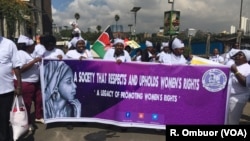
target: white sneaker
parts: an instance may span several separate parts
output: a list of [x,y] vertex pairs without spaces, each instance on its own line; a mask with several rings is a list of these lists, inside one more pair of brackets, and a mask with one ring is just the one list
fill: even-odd
[[35,122],[43,123],[44,125],[44,119],[42,118],[38,119],[35,119]]

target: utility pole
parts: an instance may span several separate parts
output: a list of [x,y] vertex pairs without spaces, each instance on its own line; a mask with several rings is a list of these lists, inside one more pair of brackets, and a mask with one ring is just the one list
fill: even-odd
[[[172,15],[172,13],[174,10],[174,0],[168,0],[168,4],[169,2],[172,6],[171,7],[171,14],[169,15]],[[170,40],[172,40],[172,35],[170,35]],[[172,26],[171,24],[170,26]]]
[[132,7],[134,8],[130,11],[133,12],[134,12],[134,19],[135,17],[134,26],[134,34],[136,37],[136,16],[137,12],[142,8],[140,7]]
[[242,10],[243,0],[241,0],[240,9],[240,17],[239,24],[239,28],[237,32],[237,38],[236,42],[240,43],[239,44],[239,48],[241,48],[241,44],[242,30],[242,26],[241,28],[242,22]]

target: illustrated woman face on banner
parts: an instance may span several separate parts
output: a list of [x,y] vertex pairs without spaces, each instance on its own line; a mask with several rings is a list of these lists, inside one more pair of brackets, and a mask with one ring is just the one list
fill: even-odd
[[59,83],[58,88],[58,90],[62,97],[63,98],[66,100],[70,100],[68,101],[75,99],[76,91],[76,85],[73,81],[73,73],[71,69],[68,69],[67,73],[66,71],[64,76]]
[[75,98],[76,93],[76,89],[77,87],[73,80],[73,74],[72,70],[65,62],[61,61],[49,61],[44,67],[44,71],[45,97],[45,116],[46,118],[65,117],[80,117],[81,109],[81,104],[78,99]]

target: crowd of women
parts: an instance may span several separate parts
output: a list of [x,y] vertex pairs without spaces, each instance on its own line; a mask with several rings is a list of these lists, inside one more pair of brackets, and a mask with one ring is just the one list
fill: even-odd
[[[1,82],[4,83],[7,81],[11,84],[11,78],[8,73],[8,80],[7,80],[1,76],[6,76],[2,70],[7,60],[11,62],[11,66],[15,68],[19,68],[20,76],[15,69],[11,69],[11,73],[15,70],[14,80],[15,88],[21,90],[16,94],[22,94],[27,109],[29,113],[29,118],[30,130],[33,130],[30,111],[31,109],[32,102],[34,102],[35,108],[35,121],[44,123],[43,116],[54,117],[68,116],[79,117],[81,106],[79,102],[72,97],[67,99],[63,92],[59,91],[59,87],[65,87],[59,83],[63,80],[63,76],[53,76],[49,69],[56,66],[59,67],[64,66],[60,63],[53,66],[48,66],[48,76],[45,77],[46,83],[46,100],[48,100],[46,104],[54,106],[47,106],[50,107],[59,107],[67,103],[72,105],[70,107],[66,107],[54,109],[45,109],[49,113],[43,114],[42,98],[40,80],[40,71],[39,66],[43,58],[48,59],[77,59],[81,60],[94,58],[90,50],[86,49],[86,41],[77,32],[70,42],[69,49],[65,53],[63,50],[56,47],[56,38],[51,35],[41,36],[37,42],[24,35],[20,35],[17,42],[17,49],[15,48],[15,44],[3,37],[0,38],[0,55],[0,63],[1,67],[0,74]],[[113,41],[113,47],[107,50],[103,58],[105,60],[114,61],[118,63],[133,62],[146,62],[163,63],[167,65],[189,65],[192,58],[191,54],[188,59],[183,56],[185,45],[180,39],[176,38],[173,39],[168,42],[162,42],[161,52],[157,53],[151,41],[146,40],[146,50],[137,49],[136,54],[132,57],[126,49],[125,50],[126,45],[123,39],[118,38]],[[223,65],[228,66],[231,70],[231,84],[229,101],[228,124],[239,124],[241,115],[250,95],[249,81],[250,69],[249,60],[250,62],[250,54],[248,50],[241,50],[238,48],[233,48],[223,56]],[[3,133],[3,136],[8,135],[7,131],[8,120],[7,120],[10,110],[5,110],[11,108],[11,104],[7,107],[2,107],[1,101],[0,103],[0,115],[6,115],[5,117],[0,116],[0,120],[6,124],[0,124],[0,140]],[[0,102],[5,94],[13,91],[14,87],[9,86],[11,90],[6,90],[7,87],[0,86]],[[70,73],[70,69],[66,69],[56,68],[65,74]],[[51,99],[58,101],[55,105]],[[8,45],[9,49],[2,49]],[[69,111],[66,115],[64,111]],[[3,52],[8,52],[5,54],[1,53]],[[68,81],[73,82],[73,80],[69,80]],[[72,86],[76,87],[74,83]],[[8,101],[12,100],[10,97]],[[12,56],[9,59],[8,56]],[[214,57],[213,60],[217,60]],[[60,81],[55,80],[60,79]]]

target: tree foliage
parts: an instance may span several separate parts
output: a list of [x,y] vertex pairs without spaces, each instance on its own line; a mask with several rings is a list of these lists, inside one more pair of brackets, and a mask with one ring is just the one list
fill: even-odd
[[19,26],[24,20],[25,22],[25,18],[24,15],[26,15],[30,16],[30,11],[28,7],[25,2],[24,2],[20,0],[0,0],[0,18],[2,22],[0,25],[3,30],[3,19],[7,20],[6,21],[7,27],[7,37],[9,38],[13,37],[13,36],[16,31],[16,28],[17,22]]
[[80,19],[80,14],[79,13],[75,13],[74,18],[75,16],[76,22]]
[[101,32],[101,28],[103,28],[99,25],[98,24],[96,28],[98,32],[99,34]]

